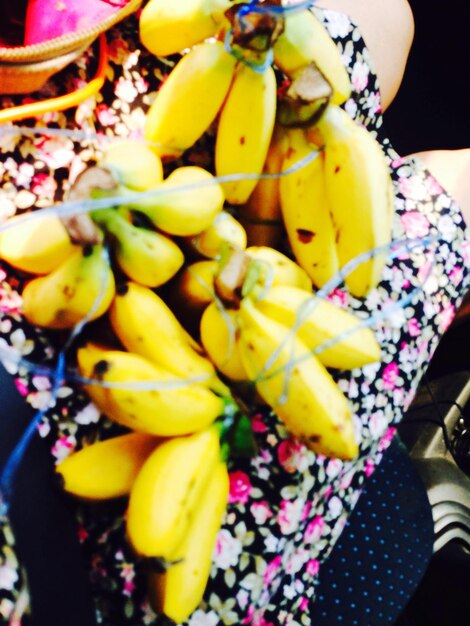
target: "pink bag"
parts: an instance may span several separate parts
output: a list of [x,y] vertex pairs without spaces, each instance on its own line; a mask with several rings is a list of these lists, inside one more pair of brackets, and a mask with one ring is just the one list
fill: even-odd
[[29,0],[26,15],[24,45],[31,45],[89,29],[98,25],[127,5],[129,0]]

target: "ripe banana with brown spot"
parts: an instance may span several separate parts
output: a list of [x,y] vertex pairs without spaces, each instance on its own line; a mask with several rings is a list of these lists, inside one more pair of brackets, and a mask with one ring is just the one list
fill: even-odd
[[[297,262],[305,271],[316,286],[321,287],[339,271],[339,264],[335,241],[336,235],[333,225],[325,184],[323,157],[321,152],[314,158],[317,147],[309,143],[303,129],[290,129],[288,133],[289,149],[283,163],[283,171],[294,170],[282,177],[279,182],[282,214],[290,245]],[[308,162],[297,169],[294,168],[304,160],[311,158]]]
[[343,459],[352,459],[358,451],[349,403],[327,370],[295,334],[287,335],[289,329],[263,314],[248,297],[242,301],[239,312],[240,330],[240,351],[244,367],[259,394],[284,423],[288,430],[304,442],[309,448],[318,453]]
[[[394,197],[392,181],[385,156],[380,145],[370,132],[353,121],[345,111],[334,105],[330,105],[316,126],[324,139],[326,193],[336,232],[336,244],[340,265],[343,266],[358,255],[387,244],[391,241],[394,210]],[[381,253],[362,263],[344,280],[353,295],[360,297],[365,296],[370,289],[379,283],[387,257],[387,253]]]
[[90,397],[101,411],[109,418],[127,427],[140,432],[167,437],[189,434],[208,427],[224,412],[224,400],[209,389],[199,384],[188,383],[168,370],[138,355],[123,351],[103,349],[95,344],[87,344],[77,351],[78,368],[81,375],[87,379],[93,379],[95,383],[85,383],[85,387]]

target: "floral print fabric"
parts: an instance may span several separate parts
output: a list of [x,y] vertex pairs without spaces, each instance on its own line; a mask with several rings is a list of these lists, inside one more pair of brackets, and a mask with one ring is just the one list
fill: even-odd
[[[309,625],[318,574],[358,499],[365,479],[374,471],[416,389],[441,336],[450,323],[469,284],[470,242],[458,207],[416,160],[399,158],[383,135],[378,86],[367,51],[357,29],[344,14],[315,9],[337,43],[350,74],[354,93],[344,106],[347,112],[380,139],[389,161],[395,187],[394,240],[425,238],[421,246],[401,246],[387,264],[380,285],[363,300],[354,299],[342,285],[327,296],[339,306],[355,311],[362,319],[375,315],[374,329],[382,350],[382,361],[350,372],[334,372],[335,379],[352,404],[360,453],[354,461],[344,462],[314,454],[287,433],[282,423],[266,409],[256,410],[251,417],[260,452],[254,459],[230,461],[230,497],[227,513],[215,547],[211,577],[203,602],[190,618],[187,626],[250,624],[254,626]],[[0,132],[0,218],[61,201],[70,183],[85,166],[98,158],[106,137],[141,136],[145,114],[160,83],[170,71],[175,59],[157,59],[139,47],[135,16],[108,33],[110,56],[108,79],[100,95],[65,113],[52,113],[33,123],[38,133]],[[79,538],[87,564],[98,624],[109,626],[141,626],[155,623],[156,617],[146,601],[146,571],[126,543],[124,523],[125,503],[101,510],[77,503]],[[86,443],[115,434],[120,429],[99,414],[84,392],[66,380],[53,404],[38,428],[57,462]],[[0,268],[0,348],[4,351],[18,351],[31,362],[53,365],[63,337],[25,325],[21,315],[21,291],[26,277],[3,264]],[[9,367],[25,400],[38,409],[47,405],[51,397],[51,379],[10,363]],[[82,59],[49,82],[42,97],[51,96],[81,84],[92,74],[94,59],[92,49]],[[10,545],[6,541],[0,553],[0,572],[6,572],[7,585],[0,577],[0,624],[7,611],[2,609],[17,582],[9,563]],[[185,161],[212,168],[210,132],[185,157]],[[74,130],[69,136],[54,134],[43,127]]]

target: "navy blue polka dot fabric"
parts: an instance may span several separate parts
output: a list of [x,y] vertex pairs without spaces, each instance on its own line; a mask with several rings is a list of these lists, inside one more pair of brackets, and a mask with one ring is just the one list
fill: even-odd
[[395,438],[375,472],[368,480],[360,499],[330,557],[321,568],[316,602],[313,609],[312,622],[313,626],[384,626],[395,622],[423,576],[432,555],[434,531],[431,509],[424,486],[403,445]]

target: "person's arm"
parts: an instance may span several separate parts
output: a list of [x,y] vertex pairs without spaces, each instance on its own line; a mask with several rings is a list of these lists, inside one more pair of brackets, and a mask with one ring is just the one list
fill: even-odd
[[409,5],[406,0],[318,0],[315,6],[336,10],[349,15],[359,28],[370,53],[372,62],[378,75],[382,104],[382,110],[386,110],[396,95],[402,80],[407,60],[414,36],[414,19]]

